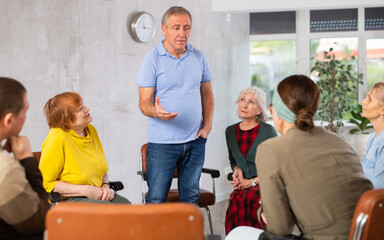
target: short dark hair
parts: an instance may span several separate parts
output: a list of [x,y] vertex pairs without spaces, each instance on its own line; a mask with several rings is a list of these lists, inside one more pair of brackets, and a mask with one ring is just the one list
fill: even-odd
[[49,128],[60,128],[64,130],[69,130],[71,125],[75,120],[76,116],[75,115],[78,111],[82,100],[81,96],[75,92],[66,92],[59,94],[48,100],[44,107],[44,113],[48,123]]
[[170,16],[172,15],[176,15],[187,14],[189,17],[192,25],[192,16],[188,10],[183,7],[179,6],[174,6],[170,8],[164,13],[164,14],[162,18],[162,25],[166,26],[167,27],[169,20]]
[[19,82],[17,80],[5,77],[0,77],[0,119],[1,119],[8,113],[12,113],[17,116],[24,107],[24,97],[26,93],[26,90],[24,86]]

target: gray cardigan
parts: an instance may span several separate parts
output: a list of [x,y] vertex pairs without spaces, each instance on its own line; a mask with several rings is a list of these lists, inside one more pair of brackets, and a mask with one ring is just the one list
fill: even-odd
[[258,176],[257,171],[255,164],[255,158],[258,145],[262,142],[270,138],[277,136],[277,133],[274,127],[264,122],[260,123],[260,127],[256,138],[254,142],[248,152],[246,158],[242,154],[238,145],[236,137],[236,132],[237,126],[241,123],[239,122],[227,127],[225,132],[228,151],[228,153],[231,167],[233,170],[236,165],[243,171],[244,178],[249,179]]

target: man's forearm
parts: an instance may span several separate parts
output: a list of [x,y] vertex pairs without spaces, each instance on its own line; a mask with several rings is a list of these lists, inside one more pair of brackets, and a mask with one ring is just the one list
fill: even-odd
[[155,111],[155,106],[152,104],[146,101],[147,102],[141,101],[140,100],[139,107],[143,115],[150,117],[155,117],[153,118],[157,117],[156,110]]
[[203,120],[203,127],[208,129],[211,130],[212,126],[213,115],[214,109],[214,100],[212,92],[211,91],[202,95],[202,102]]
[[143,115],[150,117],[157,117],[157,114],[155,106],[154,97],[155,91],[155,87],[139,87],[139,107]]

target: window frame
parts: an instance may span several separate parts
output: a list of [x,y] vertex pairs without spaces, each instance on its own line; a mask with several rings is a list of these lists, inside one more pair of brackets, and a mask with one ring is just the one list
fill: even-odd
[[[367,39],[377,39],[384,38],[384,31],[380,30],[376,30],[366,31],[365,28],[365,7],[357,7],[358,11],[358,31],[328,32],[320,32],[310,33],[310,9],[296,10],[296,34],[272,34],[250,35],[250,41],[261,41],[284,40],[296,40],[296,73],[301,74],[310,75],[310,40],[316,38],[337,38],[358,37],[358,65],[359,73],[363,73],[363,84],[359,85],[358,96],[358,102],[361,102],[366,96],[369,89],[367,89],[367,62],[366,55],[367,51],[366,46]],[[332,10],[335,8],[330,8],[328,9]]]

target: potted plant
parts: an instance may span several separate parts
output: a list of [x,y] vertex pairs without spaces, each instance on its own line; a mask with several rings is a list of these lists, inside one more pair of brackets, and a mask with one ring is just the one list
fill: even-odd
[[357,127],[351,129],[348,134],[351,134],[351,145],[352,145],[359,156],[361,158],[364,156],[367,142],[370,133],[369,129],[372,129],[373,127],[370,121],[366,118],[361,115],[362,111],[362,107],[360,104],[357,111],[351,111],[352,118],[349,119],[349,123],[353,124]]
[[356,59],[353,56],[349,59],[337,60],[332,47],[327,51],[323,51],[323,60],[315,60],[313,67],[311,68],[311,72],[317,74],[318,79],[317,82],[321,92],[321,100],[318,112],[318,116],[321,121],[321,124],[327,123],[326,128],[331,130],[332,132],[341,133],[344,125],[342,120],[345,115],[355,108],[358,84],[361,84],[362,74],[358,74],[353,66],[349,61]]
[[355,124],[357,128],[354,128],[349,131],[349,134],[354,134],[359,133],[363,134],[367,134],[371,133],[367,130],[369,129],[372,129],[373,127],[370,121],[366,118],[361,115],[362,111],[362,105],[359,105],[358,110],[359,111],[351,111],[352,118],[349,119],[349,123]]

